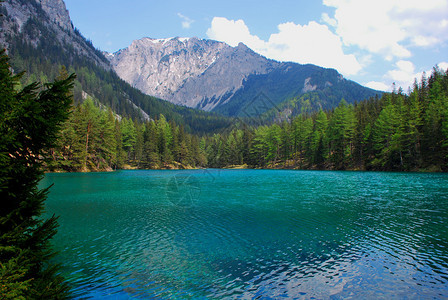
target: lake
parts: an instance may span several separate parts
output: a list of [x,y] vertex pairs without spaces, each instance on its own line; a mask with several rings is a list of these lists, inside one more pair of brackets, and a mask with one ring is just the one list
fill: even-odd
[[44,187],[54,183],[46,203],[47,213],[59,215],[59,231],[53,241],[59,253],[55,260],[64,264],[63,272],[80,298],[125,299],[205,299],[214,298],[311,299],[334,299],[448,298],[448,174],[266,170],[228,170],[209,169],[186,171],[156,170],[86,173],[47,174],[39,186]]

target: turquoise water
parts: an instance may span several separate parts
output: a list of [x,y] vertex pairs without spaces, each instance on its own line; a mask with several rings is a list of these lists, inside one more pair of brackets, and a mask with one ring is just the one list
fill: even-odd
[[196,170],[192,171],[122,171],[110,173],[91,173],[47,174],[41,184],[42,188],[54,183],[47,202],[47,213],[59,215],[60,228],[54,242],[59,254],[56,259],[64,264],[63,272],[81,298],[132,299],[224,299],[283,299],[334,299],[448,298],[448,174],[340,172],[276,170]]

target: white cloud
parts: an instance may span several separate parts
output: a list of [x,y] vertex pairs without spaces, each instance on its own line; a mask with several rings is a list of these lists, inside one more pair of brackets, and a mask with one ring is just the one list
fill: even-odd
[[392,88],[383,82],[373,81],[371,81],[367,83],[366,82],[365,86],[369,87],[369,88],[381,91],[388,91]]
[[[414,64],[409,61],[401,60],[395,63],[395,69],[388,71],[383,77],[383,82],[376,81],[372,81],[365,84],[368,87],[379,90],[386,91],[392,91],[393,85],[394,82],[397,89],[400,87],[405,91],[407,91],[408,87],[412,87],[414,80],[420,81],[424,73],[426,77],[430,76],[433,69],[419,72],[416,72]],[[448,62],[442,62],[437,65],[442,71],[446,71],[448,68]]]
[[396,68],[386,73],[386,78],[388,78],[393,79],[397,86],[407,87],[409,82],[413,82],[414,79],[416,74],[415,71],[415,67],[413,63],[409,61],[399,60],[401,61],[396,62],[395,66]]
[[337,21],[329,16],[327,13],[323,13],[322,16],[322,20],[323,22],[328,24],[333,27],[336,27],[337,25]]
[[188,17],[183,15],[184,14],[178,13],[177,14],[180,19],[181,17],[182,23],[182,28],[187,29],[188,29],[192,26],[190,25],[195,21],[193,20]]
[[241,42],[242,42],[255,51],[266,50],[267,43],[263,41],[259,38],[257,36],[251,35],[249,29],[246,25],[243,20],[239,20],[235,21],[220,17],[214,17],[212,21],[211,26],[206,33],[209,38],[216,40],[225,42],[231,46],[235,47]]
[[448,62],[442,62],[438,64],[438,67],[442,70],[446,72],[448,69]]
[[[427,70],[423,72],[419,72],[415,74],[415,79],[416,77],[419,81],[420,80],[425,72],[425,74],[426,77],[429,77],[433,71],[433,69],[429,70]],[[448,62],[440,62],[437,66],[440,70],[446,72],[448,69]]]
[[278,33],[272,34],[267,42],[254,35],[252,35],[243,20],[229,20],[225,18],[216,17],[212,20],[211,27],[206,31],[209,38],[225,42],[232,46],[236,46],[240,42],[242,42],[255,51],[269,58],[284,61],[291,61],[303,64],[309,63],[336,69],[345,75],[353,75],[360,71],[361,66],[354,55],[344,53],[341,39],[336,35],[330,31],[326,25],[322,25],[315,22],[310,22],[306,25],[297,25],[291,22],[285,23],[278,25]]
[[[393,80],[396,84],[397,88],[401,87],[406,91],[408,87],[412,87],[414,80],[420,81],[424,73],[426,74],[426,78],[430,76],[433,70],[432,69],[424,71],[419,72],[415,72],[415,67],[411,62],[407,61],[400,61],[395,64],[396,68],[390,71],[384,75],[385,79]],[[448,62],[441,62],[437,65],[442,71],[446,71],[448,68]]]
[[326,23],[335,28],[336,32],[342,39],[345,45],[356,46],[375,54],[381,54],[388,60],[395,58],[406,58],[411,56],[410,46],[423,47],[433,46],[448,41],[448,0],[428,0],[424,1],[418,0],[378,0],[374,1],[368,0],[323,0],[324,5],[336,8],[333,18],[323,13],[322,18]]

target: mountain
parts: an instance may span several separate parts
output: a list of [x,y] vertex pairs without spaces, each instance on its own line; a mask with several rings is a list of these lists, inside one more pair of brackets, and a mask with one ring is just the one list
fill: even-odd
[[304,107],[311,110],[334,108],[343,98],[350,103],[380,94],[343,78],[337,71],[312,65],[278,62],[261,56],[242,44],[233,47],[221,42],[196,38],[144,39],[134,41],[131,46],[114,53],[104,53],[96,49],[73,25],[63,0],[6,0],[0,6],[1,19],[0,44],[7,48],[13,69],[17,72],[27,70],[23,83],[35,81],[47,82],[58,76],[61,66],[65,66],[70,73],[75,72],[78,76],[74,92],[75,102],[79,102],[89,96],[95,98],[101,105],[112,108],[116,114],[145,120],[157,118],[161,114],[192,132],[210,132],[224,128],[233,121],[222,116],[236,116],[271,115],[281,113],[284,118],[301,112]]
[[117,74],[124,80],[143,92],[169,101],[173,103],[232,116],[247,115],[247,110],[253,111],[252,103],[261,93],[265,99],[263,109],[256,109],[259,114],[294,102],[295,110],[300,110],[302,101],[293,101],[303,97],[315,100],[310,104],[312,109],[320,108],[327,109],[337,106],[342,98],[351,103],[381,94],[380,92],[367,88],[345,78],[335,70],[323,68],[313,65],[304,65],[288,62],[280,62],[268,59],[256,53],[241,43],[235,48],[218,41],[194,38],[176,38],[158,39],[144,38],[133,41],[129,47],[106,55]]
[[12,50],[11,47],[20,40],[37,48],[43,44],[50,43],[67,48],[72,49],[74,55],[82,56],[94,64],[106,69],[110,69],[110,65],[101,52],[95,49],[91,42],[86,41],[84,37],[75,29],[72,23],[68,12],[62,0],[9,0],[1,3],[1,11],[3,15],[1,19],[2,25],[2,29],[0,32],[0,41],[8,50]]
[[177,104],[198,108],[209,111],[213,109],[219,104],[229,98],[230,94],[242,88],[243,80],[251,74],[264,74],[275,68],[278,63],[265,59],[258,55],[242,44],[235,48],[221,42],[191,38],[151,39],[144,38],[135,41],[127,48],[107,56],[118,75],[123,79],[147,94],[153,95]]
[[142,120],[155,119],[164,114],[167,120],[184,126],[187,131],[200,133],[211,132],[227,127],[231,124],[231,120],[214,114],[181,106],[144,94],[124,81],[114,72],[110,63],[103,53],[95,48],[90,41],[86,40],[71,22],[69,14],[63,0],[7,0],[0,3],[0,48],[6,48],[11,61],[11,66],[16,73],[26,70],[23,80],[25,84],[35,81],[46,82],[51,81],[58,76],[63,65],[69,73],[73,72],[77,74],[74,91],[75,102],[79,103],[87,97],[92,97],[103,107],[110,107],[116,114]]

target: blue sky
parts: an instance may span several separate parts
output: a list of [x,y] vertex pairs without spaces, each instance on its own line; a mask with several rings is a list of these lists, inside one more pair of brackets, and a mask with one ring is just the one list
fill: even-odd
[[292,61],[300,63],[310,63],[325,67],[335,68],[347,78],[376,89],[390,90],[394,81],[406,91],[408,86],[425,71],[429,71],[436,65],[448,69],[448,1],[444,0],[342,0],[286,1],[246,0],[208,1],[196,0],[190,1],[168,0],[163,1],[133,0],[126,1],[110,0],[64,0],[74,24],[98,49],[113,52],[130,45],[133,40],[145,37],[157,38],[180,37],[190,37],[209,38],[226,42],[234,47],[241,41],[257,52],[267,57],[282,61]]

